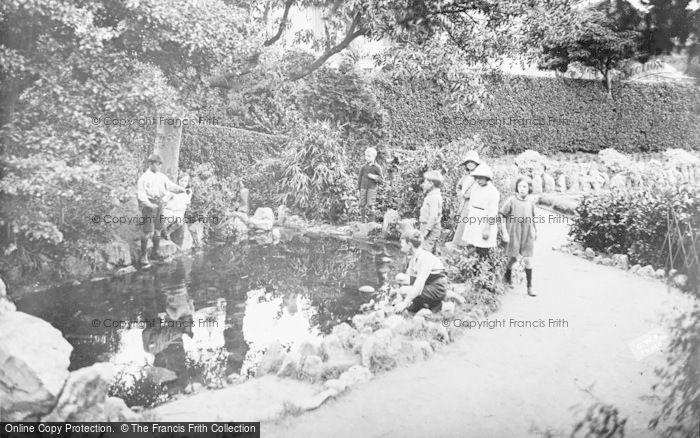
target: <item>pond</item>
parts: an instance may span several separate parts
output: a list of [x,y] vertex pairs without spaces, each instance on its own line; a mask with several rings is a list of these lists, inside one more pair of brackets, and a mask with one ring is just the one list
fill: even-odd
[[[348,321],[377,294],[358,292],[359,286],[370,285],[378,291],[405,266],[405,259],[396,246],[329,239],[312,239],[298,234],[287,236],[279,245],[220,245],[127,275],[69,286],[63,286],[25,296],[17,302],[18,309],[46,320],[59,330],[72,346],[71,369],[81,368],[97,362],[112,362],[120,372],[120,384],[128,387],[148,382],[161,400],[169,394],[180,392],[190,383],[218,386],[230,373],[252,376],[267,346],[277,338],[285,348],[304,341],[314,342],[340,322]],[[128,404],[153,403],[127,387],[121,393]]]

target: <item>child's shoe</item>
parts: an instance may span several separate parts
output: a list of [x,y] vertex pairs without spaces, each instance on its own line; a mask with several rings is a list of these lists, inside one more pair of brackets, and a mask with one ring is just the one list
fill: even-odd
[[535,297],[536,295],[533,291],[532,286],[528,286],[527,289],[527,294],[532,297]]

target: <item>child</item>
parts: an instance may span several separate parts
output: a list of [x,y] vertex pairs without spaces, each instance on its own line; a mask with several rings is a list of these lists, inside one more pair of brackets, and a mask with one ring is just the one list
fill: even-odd
[[467,244],[475,247],[477,255],[482,259],[488,258],[491,249],[496,247],[497,237],[497,231],[496,227],[500,195],[498,191],[492,183],[493,175],[492,171],[488,165],[484,164],[480,164],[470,175],[476,180],[476,185],[471,189],[468,218],[463,237]]
[[422,235],[419,230],[411,229],[403,233],[400,240],[402,252],[406,253],[410,258],[409,265],[406,273],[397,275],[397,282],[408,277],[410,285],[403,285],[398,293],[405,294],[405,300],[393,309],[398,312],[405,310],[415,313],[422,309],[427,308],[434,312],[440,310],[447,291],[447,278],[445,274],[445,267],[439,258],[422,248]]
[[509,258],[504,279],[508,287],[512,286],[511,281],[512,268],[518,257],[523,257],[527,284],[527,292],[529,296],[536,296],[532,289],[532,258],[534,250],[534,244],[537,234],[535,223],[535,203],[527,196],[533,192],[531,180],[527,176],[522,176],[517,179],[515,186],[516,195],[509,198],[500,211],[501,216],[505,218],[507,231],[503,235],[504,242],[508,242],[505,255]]
[[457,224],[452,242],[453,245],[460,246],[466,246],[466,241],[463,240],[464,230],[466,226],[465,220],[468,216],[469,201],[472,187],[476,182],[470,173],[481,163],[477,152],[472,150],[466,154],[462,163],[464,167],[464,174],[460,180],[457,187],[458,196],[457,203],[459,206],[457,217]]
[[192,194],[191,189],[188,189],[190,178],[185,172],[180,178],[178,182],[181,187],[185,189],[185,192],[173,195],[171,194],[163,208],[163,216],[167,225],[166,225],[162,231],[162,237],[167,240],[169,240],[172,233],[176,231],[184,225],[184,218],[187,207],[190,203]]
[[441,224],[443,201],[440,188],[443,182],[443,176],[438,170],[433,170],[424,173],[424,181],[422,185],[425,196],[420,212],[420,231],[424,241],[423,248],[434,254],[436,253],[438,240],[441,234]]
[[369,209],[371,219],[374,220],[374,209],[376,201],[377,186],[381,181],[383,177],[381,167],[375,161],[377,156],[377,152],[375,148],[370,147],[365,150],[365,156],[366,164],[360,170],[358,180],[358,188],[360,193],[359,200],[360,213],[362,222],[366,222],[367,216],[367,209]]
[[246,188],[242,179],[238,179],[238,203],[236,211],[245,213],[247,216],[249,213],[249,189]]

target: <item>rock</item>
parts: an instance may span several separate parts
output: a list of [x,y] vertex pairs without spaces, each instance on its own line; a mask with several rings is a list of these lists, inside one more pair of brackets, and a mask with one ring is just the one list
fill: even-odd
[[132,264],[130,249],[128,243],[121,241],[114,241],[101,246],[101,251],[107,264],[111,266],[127,266]]
[[242,382],[246,379],[243,377],[238,373],[233,373],[228,376],[226,380],[228,384],[237,384]]
[[303,360],[301,372],[302,376],[306,379],[313,381],[317,380],[322,375],[323,369],[323,361],[319,356],[315,355],[307,355]]
[[682,288],[687,286],[688,279],[687,275],[682,274],[678,274],[673,277],[673,284],[677,287]]
[[238,215],[235,215],[230,219],[231,223],[230,227],[233,229],[234,234],[234,238],[236,242],[241,242],[247,240],[249,237],[249,231],[250,231],[245,219]]
[[655,271],[651,265],[647,265],[639,269],[638,274],[641,276],[645,277],[650,278],[654,277],[655,273]]
[[279,205],[277,209],[277,222],[280,226],[284,226],[284,225],[286,221],[289,216],[289,209],[284,205]]
[[640,264],[636,264],[630,268],[630,272],[634,274],[637,274],[641,268],[642,268]]
[[201,247],[205,244],[206,236],[206,230],[202,222],[194,222],[196,223],[189,224],[188,228],[192,238],[193,243],[193,247]]
[[626,188],[627,184],[627,179],[625,175],[620,173],[618,173],[613,176],[610,180],[609,187],[611,189],[622,189]]
[[281,345],[279,341],[275,340],[268,346],[267,350],[256,371],[256,376],[260,376],[277,371],[281,365],[284,359],[284,354],[282,351]]
[[580,257],[586,256],[585,255],[584,251],[580,249],[577,249],[572,252],[572,255]]
[[369,381],[373,376],[371,371],[367,368],[363,366],[358,365],[354,365],[340,376],[339,381],[348,389],[356,386],[362,383]]
[[358,288],[358,291],[364,293],[373,293],[375,292],[375,288],[369,285],[364,285],[366,286],[360,286],[362,287]]
[[379,329],[365,340],[361,348],[361,353],[362,365],[370,369],[379,370],[385,370],[390,369],[398,364],[397,355],[397,347],[394,342],[394,335],[389,329]]
[[318,353],[317,349],[310,341],[306,341],[297,345],[294,350],[299,354],[302,359],[310,355],[317,355]]
[[138,270],[133,266],[128,266],[119,269],[116,271],[116,275],[120,276],[123,275],[124,275],[135,272]]
[[601,265],[606,266],[614,266],[615,264],[612,258],[607,257],[603,257],[600,262]]
[[23,312],[7,312],[0,319],[0,393],[0,417],[5,421],[38,421],[40,417],[51,411],[69,375],[68,369],[72,347],[62,336],[60,332],[47,322]]
[[5,284],[3,280],[1,278],[0,280],[0,298],[6,297],[7,295],[7,289]]
[[448,301],[443,301],[442,306],[441,313],[446,316],[450,316],[454,315],[455,309],[456,307],[454,302]]
[[401,344],[400,352],[404,361],[413,362],[417,360],[423,360],[427,359],[432,355],[433,351],[431,346],[429,342],[425,341],[402,341]]
[[654,273],[654,277],[658,279],[662,279],[664,278],[666,274],[664,269],[657,269]]
[[146,369],[146,372],[150,380],[158,384],[166,383],[177,380],[178,376],[175,372],[169,369],[163,367],[155,366],[151,366]]
[[597,264],[602,264],[603,257],[599,255],[595,255],[597,256],[594,256],[592,261]]
[[277,373],[277,377],[297,377],[301,370],[301,356],[296,352],[291,352],[286,354],[282,363]]
[[288,228],[297,229],[302,229],[307,227],[307,224],[305,220],[300,217],[296,215],[292,215],[288,217],[287,218],[284,225]]
[[557,193],[558,192],[566,192],[567,190],[567,182],[566,175],[561,173],[557,179],[556,188]]
[[248,227],[261,230],[268,231],[272,230],[275,221],[274,214],[271,208],[265,207],[259,207],[255,212],[254,216],[250,217],[248,221]]
[[389,234],[392,224],[398,224],[400,217],[397,211],[392,209],[388,209],[385,213],[383,218],[382,229],[383,234]]
[[280,228],[274,228],[271,233],[272,242],[273,244],[277,244],[280,243],[281,239],[281,233],[279,229]]
[[12,302],[8,299],[4,297],[0,297],[0,315],[11,312],[15,312],[16,311],[16,307],[13,302]]
[[543,181],[542,177],[538,174],[532,178],[533,193],[535,194],[539,194],[543,192]]
[[106,399],[108,390],[114,379],[115,369],[112,364],[100,362],[88,367],[81,368],[70,373],[57,402],[54,408],[50,414],[42,418],[41,422],[88,421],[102,421],[102,406]]
[[158,248],[157,255],[163,259],[169,258],[173,256],[179,252],[179,248],[176,244],[169,240],[161,239]]
[[612,256],[612,260],[615,266],[619,268],[627,270],[628,268],[629,270],[629,257],[625,254],[615,254]]
[[170,235],[170,239],[178,246],[180,251],[187,251],[191,250],[194,246],[194,240],[192,234],[187,226],[182,226]]
[[332,334],[336,336],[340,343],[343,347],[352,348],[354,339],[358,332],[347,323],[343,323],[333,327]]
[[347,378],[345,381],[341,381],[338,379],[329,379],[324,382],[324,388],[336,391],[338,393],[345,391],[348,387]]
[[674,268],[674,269],[669,270],[668,275],[669,278],[673,278],[674,277],[678,274],[678,270]]
[[383,311],[376,311],[366,314],[361,314],[355,315],[352,319],[353,324],[355,328],[359,331],[367,330],[369,331],[373,331],[382,326],[385,315]]
[[590,248],[586,248],[584,252],[585,257],[592,260],[595,256],[595,252],[594,250]]
[[141,420],[141,416],[128,407],[122,398],[115,397],[107,397],[104,403],[103,407],[104,417],[99,419],[99,421],[112,422],[132,422]]
[[556,188],[555,180],[554,180],[553,176],[547,173],[544,173],[542,178],[543,182],[543,190],[545,193],[554,192]]
[[63,260],[62,265],[63,269],[67,272],[69,277],[78,278],[86,277],[90,275],[92,269],[89,263],[85,260],[72,256],[68,256]]

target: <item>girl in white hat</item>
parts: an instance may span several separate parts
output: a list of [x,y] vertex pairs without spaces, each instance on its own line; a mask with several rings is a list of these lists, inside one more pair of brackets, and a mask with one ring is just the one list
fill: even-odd
[[470,150],[465,156],[462,163],[465,172],[457,186],[457,191],[458,195],[457,200],[458,209],[455,216],[456,223],[456,227],[452,243],[457,246],[466,246],[467,242],[463,238],[466,225],[466,220],[468,216],[469,201],[472,187],[476,184],[474,179],[471,174],[481,162],[478,154],[475,150]]
[[497,240],[498,207],[500,198],[500,194],[491,181],[494,177],[491,168],[485,164],[480,164],[471,174],[476,183],[471,189],[468,213],[463,238],[468,244],[474,246],[479,257],[484,258],[490,255],[490,249],[496,247]]

